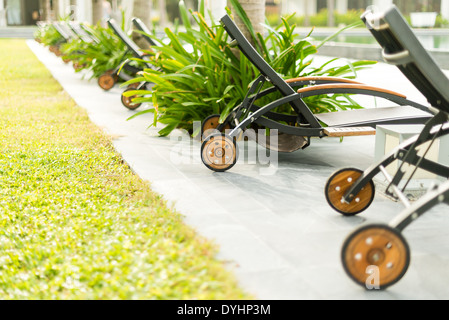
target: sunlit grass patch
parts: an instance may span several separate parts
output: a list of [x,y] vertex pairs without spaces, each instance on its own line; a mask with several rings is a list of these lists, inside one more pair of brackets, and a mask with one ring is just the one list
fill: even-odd
[[250,299],[238,286],[234,278],[215,257],[216,247],[184,224],[181,216],[169,208],[161,197],[150,190],[149,185],[132,173],[112,147],[111,140],[89,121],[86,112],[79,108],[52,77],[48,71],[35,57],[22,40],[0,40],[0,69],[2,89],[0,95],[0,297],[6,299]]

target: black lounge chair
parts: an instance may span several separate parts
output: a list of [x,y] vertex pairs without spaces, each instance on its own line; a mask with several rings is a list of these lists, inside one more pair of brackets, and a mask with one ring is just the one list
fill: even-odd
[[[79,39],[85,43],[94,43],[99,44],[98,40],[96,41],[80,27],[79,23],[73,22],[71,21],[67,22],[63,21],[59,21],[54,23],[55,27],[61,35],[64,35],[67,43]],[[67,63],[72,59],[74,70],[83,69],[83,65],[78,62],[78,59],[71,57],[63,57],[63,61]],[[82,50],[70,53],[73,54],[81,55],[85,54]]]
[[69,26],[66,21],[60,21],[55,23],[68,37],[68,42],[78,38],[78,36]]
[[[436,205],[443,203],[449,204],[449,181],[444,182],[430,190],[413,203],[406,197],[405,189],[418,168],[432,173],[445,179],[449,178],[449,166],[425,158],[426,154],[435,140],[449,133],[449,80],[441,70],[435,61],[423,47],[397,8],[394,6],[383,14],[377,14],[367,11],[361,18],[383,49],[383,56],[386,62],[397,66],[403,73],[426,98],[436,113],[425,125],[421,133],[401,144],[365,171],[350,168],[339,170],[329,178],[325,188],[325,195],[331,207],[344,215],[355,215],[365,210],[372,202],[375,194],[373,177],[381,172],[389,183],[386,193],[404,203],[405,210],[396,217],[388,224],[369,224],[359,227],[346,238],[341,253],[342,262],[346,272],[354,281],[365,288],[368,275],[366,271],[368,267],[375,267],[378,288],[384,289],[400,280],[406,272],[410,261],[410,254],[408,245],[401,233],[405,228],[428,210]],[[398,159],[401,164],[394,175],[390,176],[385,167]],[[406,180],[404,167],[410,165],[415,168]],[[423,148],[424,155],[418,154],[419,147]],[[422,145],[428,143],[428,148]]]
[[145,24],[138,18],[134,17],[133,19],[132,17],[132,22],[138,31],[140,31],[143,37],[148,43],[151,46],[157,46],[157,45],[150,36],[151,32]]
[[68,25],[71,29],[77,36],[81,40],[86,43],[94,43],[99,44],[99,40],[97,39],[86,31],[79,22],[70,21],[69,23],[68,21]]
[[63,37],[65,42],[71,42],[69,41],[73,38],[72,37],[71,33],[67,32],[66,28],[65,28],[61,22],[58,21],[53,23],[53,26],[59,34]]
[[[310,146],[310,137],[342,136],[375,134],[375,126],[379,124],[389,124],[410,123],[419,124],[423,123],[433,115],[427,107],[407,99],[404,95],[383,89],[365,85],[351,80],[332,77],[310,77],[285,80],[262,58],[241,32],[229,16],[225,15],[220,21],[233,40],[232,45],[237,45],[241,51],[257,68],[261,74],[253,83],[242,103],[234,109],[223,123],[218,124],[219,115],[213,115],[205,120],[202,125],[203,133],[213,128],[215,132],[209,135],[204,134],[204,140],[201,147],[201,159],[208,168],[214,171],[225,171],[231,168],[237,161],[236,139],[247,127],[256,125],[264,128],[275,129],[279,131],[277,147],[268,141],[262,145],[273,150],[284,152],[292,152]],[[319,114],[313,114],[306,104],[302,99],[307,97],[334,93],[357,94],[374,96],[389,100],[399,105],[392,107],[345,111]],[[256,106],[256,99],[276,91],[280,92],[284,96],[262,107]],[[288,103],[296,114],[290,115],[275,113],[271,110]],[[259,93],[262,85],[268,81],[274,86]],[[229,134],[221,133],[225,127],[231,127]],[[253,138],[260,143],[257,134],[252,137],[248,134],[249,138]],[[295,87],[301,87],[296,92]]]
[[117,82],[119,78],[125,81],[129,80],[138,73],[141,69],[136,67],[132,65],[130,60],[125,57],[130,53],[137,58],[143,59],[144,56],[140,49],[121,29],[117,24],[114,19],[108,19],[108,25],[113,31],[121,40],[125,44],[127,49],[123,55],[122,61],[115,69],[109,70],[102,75],[98,79],[98,84],[102,89],[107,91],[111,89]]
[[100,42],[96,36],[92,31],[86,24],[82,23],[80,23],[79,26],[82,31],[80,32],[83,32],[89,36],[96,44],[99,44]]
[[[134,58],[142,60],[147,60],[147,56],[138,45],[123,32],[117,25],[114,20],[110,19],[108,23],[115,33],[126,45],[129,51],[133,54]],[[134,110],[138,108],[142,103],[136,103],[132,101],[137,95],[129,96],[124,95],[125,92],[144,89],[148,89],[149,83],[145,82],[140,83],[136,83],[129,85],[127,89],[124,90],[121,96],[121,100],[123,105],[130,110]],[[130,65],[131,60],[125,60],[121,65],[119,69],[123,67],[126,70],[133,75],[136,75],[138,72],[143,70],[143,68],[138,68],[134,66]],[[144,32],[149,33],[148,28],[137,18],[132,18],[134,25]],[[145,38],[150,45],[156,45],[149,36],[145,36]],[[145,68],[154,68],[153,64],[147,63],[143,63]]]
[[[141,82],[141,83],[129,85],[127,89],[125,89],[121,96],[121,100],[123,105],[130,110],[134,110],[141,106],[141,103],[133,102],[133,99],[138,96],[136,95],[129,96],[125,95],[126,92],[144,89],[148,90],[151,83],[145,82]],[[133,24],[149,45],[149,48],[158,46],[153,40],[150,36],[151,31],[148,28],[139,18],[133,17],[132,22]],[[156,68],[152,65],[147,64],[146,67],[153,69]]]
[[[116,83],[119,77],[126,81],[130,80],[139,72],[143,70],[143,68],[135,65],[134,61],[129,59],[125,59],[125,56],[131,53],[133,57],[144,61],[147,60],[146,54],[142,50],[133,40],[129,38],[126,34],[117,24],[114,19],[108,19],[108,25],[121,40],[126,45],[127,49],[123,57],[123,62],[113,70],[110,70],[98,78],[98,83],[101,88],[105,90],[110,90]],[[139,107],[141,103],[133,103],[132,100],[135,96],[128,97],[122,94],[131,90],[139,90],[145,87],[147,83],[141,83],[139,84],[132,84],[122,93],[121,98],[122,104],[129,109],[133,110]],[[148,63],[144,63],[145,67],[152,68],[153,66]]]
[[[65,43],[69,43],[73,38],[71,34],[65,30],[65,29],[61,22],[57,21],[52,23],[53,28],[58,32],[61,37],[61,41],[60,41],[56,44],[50,47],[50,51],[51,51],[60,58],[63,55],[60,49],[61,49],[61,45]],[[68,60],[64,59],[64,63],[68,63]]]

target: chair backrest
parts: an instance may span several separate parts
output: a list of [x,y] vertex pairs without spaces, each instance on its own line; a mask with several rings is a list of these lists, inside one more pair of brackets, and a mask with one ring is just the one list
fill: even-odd
[[[295,95],[297,92],[272,68],[257,51],[246,38],[234,22],[229,15],[225,15],[220,20],[225,30],[236,43],[241,51],[259,71],[264,76],[269,80],[271,84],[275,87],[285,96]],[[319,128],[321,126],[306,104],[300,99],[296,99],[289,103],[295,111],[305,119],[311,127]]]
[[65,41],[69,41],[70,39],[69,33],[68,35],[62,27],[61,29],[61,26],[59,22],[55,22],[54,21],[53,26],[56,30],[65,40]]
[[74,33],[72,29],[65,23],[67,22],[62,21],[58,23],[58,25],[63,31],[64,32],[68,35],[69,39],[74,39],[78,37],[76,33]]
[[254,65],[264,76],[268,78],[271,83],[276,87],[285,95],[295,94],[295,90],[270,66],[245,37],[238,27],[234,22],[229,15],[225,15],[220,20],[223,26],[232,39],[236,41],[238,46],[241,51]]
[[434,60],[420,42],[396,6],[392,6],[389,10],[384,13],[374,13],[370,11],[365,12],[361,17],[370,31],[383,49],[382,55],[386,62],[396,65],[402,72],[425,97],[432,106],[442,111],[449,112],[449,80]]
[[125,43],[128,48],[133,54],[134,56],[138,58],[142,58],[142,53],[140,47],[126,35],[126,34],[117,24],[114,19],[108,19],[108,24],[117,36]]
[[71,22],[68,23],[69,27],[73,30],[74,34],[75,32],[79,38],[84,42],[89,43],[94,42],[94,39],[83,29],[81,27],[79,23],[71,21]]
[[155,42],[153,41],[149,35],[150,33],[150,31],[146,25],[138,18],[133,18],[132,21],[134,25],[139,31],[143,32],[143,34],[142,35],[151,46],[157,46]]
[[92,38],[95,43],[99,44],[100,42],[96,36],[93,32],[89,27],[82,23],[79,24],[79,25],[82,30]]

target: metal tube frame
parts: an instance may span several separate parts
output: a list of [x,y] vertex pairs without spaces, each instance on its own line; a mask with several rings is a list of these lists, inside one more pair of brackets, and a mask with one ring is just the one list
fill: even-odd
[[422,215],[435,206],[444,203],[449,205],[449,181],[443,183],[438,187],[428,192],[414,203],[408,207],[404,210],[389,223],[390,227],[398,229],[399,231],[403,231],[407,226],[417,219]]
[[[255,123],[266,126],[271,129],[278,128],[280,132],[309,137],[315,136],[320,137],[325,137],[323,127],[302,99],[306,97],[323,94],[339,93],[352,94],[362,94],[381,97],[402,105],[408,105],[430,113],[428,108],[391,92],[388,93],[381,89],[377,91],[364,88],[356,88],[360,84],[355,84],[333,89],[315,86],[313,90],[299,94],[293,89],[293,85],[312,85],[344,82],[344,80],[336,81],[309,81],[294,83],[287,83],[260,55],[248,41],[229,16],[225,15],[220,20],[224,28],[233,41],[230,45],[237,45],[241,51],[253,64],[259,70],[260,74],[249,90],[243,102],[230,113],[224,123],[219,126],[218,130],[228,123],[236,127],[231,132],[232,137],[238,136],[241,130],[245,130],[250,124]],[[253,103],[258,99],[276,91],[280,92],[284,97],[260,107]],[[277,107],[289,103],[296,114],[292,116],[282,116],[272,111]],[[269,80],[273,87],[260,91],[257,95],[252,95],[263,79]],[[397,119],[393,119],[388,123],[423,123],[422,119]],[[282,118],[295,125],[290,128],[286,125],[273,123]],[[381,122],[371,121],[357,126],[375,126]],[[345,126],[353,126],[354,124],[349,123]]]
[[[427,142],[445,135],[449,134],[449,123],[447,123],[447,114],[441,111],[439,114],[428,121],[421,133],[407,140],[382,158],[382,159],[367,169],[361,176],[348,190],[343,198],[346,203],[350,203],[366,184],[376,176],[381,171],[380,167],[386,167],[394,161],[399,160],[415,166],[420,162],[420,168],[442,177],[449,178],[449,167],[437,163],[421,157],[417,156],[417,148]],[[398,170],[390,182],[390,186],[398,186],[404,174],[402,170]]]
[[[277,129],[281,132],[295,135],[311,137],[324,137],[324,128],[320,125],[315,125],[300,123],[298,118],[300,114],[289,116],[278,114],[271,111],[277,107],[292,101],[297,101],[305,106],[310,114],[312,114],[302,99],[310,96],[345,92],[343,93],[366,95],[374,96],[389,100],[400,105],[411,105],[429,112],[429,108],[397,95],[381,91],[362,89],[348,85],[348,88],[343,89],[337,88],[322,88],[318,85],[308,92],[299,94],[297,93],[278,99],[262,107],[257,106],[253,103],[258,99],[270,93],[275,92],[275,89],[269,88],[253,96],[253,94],[265,77],[261,74],[253,84],[249,90],[243,102],[234,109],[222,125],[229,123],[234,124],[237,131],[231,131],[231,136],[237,136],[241,130],[245,130],[248,125],[255,123],[266,126],[272,129]],[[418,119],[414,120],[407,119],[405,120],[394,120],[381,122],[384,124],[391,122],[397,124],[402,122],[407,123],[422,123],[422,120]],[[292,123],[298,124],[298,127],[285,125],[280,123],[276,123],[276,120],[282,120]],[[374,127],[380,123],[380,121],[373,121],[371,122],[364,122],[362,126],[370,126]],[[244,114],[248,114],[248,116],[242,116]],[[354,126],[350,124],[346,126]]]

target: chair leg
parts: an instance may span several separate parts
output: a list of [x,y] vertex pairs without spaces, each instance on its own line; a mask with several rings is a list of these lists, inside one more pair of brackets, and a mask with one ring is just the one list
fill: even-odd
[[[347,191],[344,196],[344,201],[350,203],[366,184],[370,181],[384,168],[391,164],[393,161],[398,160],[414,165],[418,164],[421,160],[421,158],[417,156],[417,148],[429,140],[440,137],[449,133],[449,127],[441,128],[435,132],[434,127],[447,121],[447,115],[443,114],[439,114],[428,122],[420,134],[406,141],[394,149],[380,160],[367,169],[353,185]],[[400,169],[391,180],[390,187],[398,186],[404,174]],[[445,176],[446,172],[442,172],[443,176]],[[439,168],[442,166],[436,166]]]
[[439,131],[434,133],[431,132],[432,128],[438,125],[441,125],[447,121],[447,115],[441,112],[428,121],[425,126],[421,132],[418,136],[416,142],[410,147],[408,151],[402,159],[402,163],[392,179],[391,183],[387,188],[386,193],[391,196],[393,196],[393,193],[390,187],[399,185],[400,182],[405,175],[405,171],[402,169],[405,164],[419,165],[421,159],[418,155],[417,147],[428,141],[432,141],[433,142],[440,133]]
[[389,223],[390,227],[403,231],[407,226],[433,207],[439,204],[444,203],[449,204],[449,181],[445,182],[438,187],[428,192],[410,206],[402,211],[398,216]]

